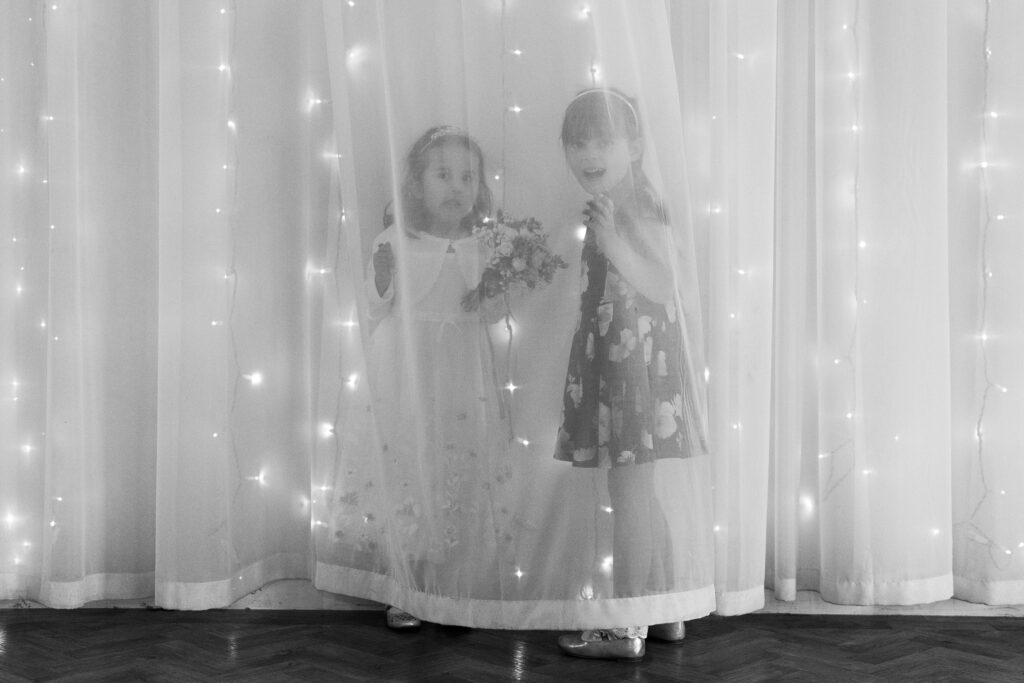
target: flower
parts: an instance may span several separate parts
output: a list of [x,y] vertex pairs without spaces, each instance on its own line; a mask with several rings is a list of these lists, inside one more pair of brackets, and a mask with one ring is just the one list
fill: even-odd
[[[480,282],[462,297],[462,308],[467,311],[477,311],[485,300],[500,296],[504,305],[505,326],[508,332],[508,353],[506,357],[505,380],[510,382],[513,332],[511,321],[512,316],[508,294],[510,290],[526,288],[532,289],[551,283],[556,270],[568,265],[560,256],[551,252],[546,243],[546,235],[539,221],[533,218],[516,219],[499,212],[496,219],[485,218],[472,229],[486,253]],[[511,401],[506,401],[503,392],[498,391],[499,414],[508,424],[510,441],[514,439]]]
[[609,360],[613,362],[621,362],[630,356],[636,346],[637,340],[632,330],[627,328],[620,331],[620,343],[609,345]]
[[485,219],[473,228],[473,232],[484,247],[487,253],[479,284],[467,294],[462,303],[465,310],[476,310],[483,299],[502,295],[516,288],[533,289],[550,283],[556,270],[567,267],[567,263],[558,255],[551,252],[546,243],[547,236],[539,222],[534,218],[516,219],[499,212],[496,220]]
[[664,350],[659,350],[655,360],[655,376],[660,377],[664,377],[668,376],[667,360],[667,356]]
[[622,451],[617,458],[617,464],[634,464],[636,461],[636,456],[634,452],[630,451]]
[[644,358],[645,364],[650,364],[652,355],[654,338],[651,333],[653,326],[653,319],[651,316],[643,315],[637,317],[637,333],[643,343]]
[[667,402],[660,402],[657,408],[656,424],[655,429],[657,438],[662,439],[667,439],[675,433],[678,427],[676,419],[675,409],[671,403]]
[[599,335],[603,337],[606,335],[613,318],[613,302],[605,302],[600,304],[597,311]]
[[568,384],[566,391],[573,402],[574,407],[579,408],[582,402],[583,392],[581,383],[577,381],[573,381]]

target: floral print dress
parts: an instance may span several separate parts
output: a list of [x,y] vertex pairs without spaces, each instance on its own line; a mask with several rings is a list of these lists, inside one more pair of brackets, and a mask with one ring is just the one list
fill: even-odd
[[581,315],[572,343],[563,402],[562,420],[555,457],[582,467],[614,467],[651,462],[660,458],[685,456],[683,425],[680,322],[674,304],[658,304],[650,301],[625,280],[598,247],[590,230],[583,245]]

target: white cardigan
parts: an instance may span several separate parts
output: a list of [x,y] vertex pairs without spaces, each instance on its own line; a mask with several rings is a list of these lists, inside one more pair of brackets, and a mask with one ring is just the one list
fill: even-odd
[[[403,295],[411,297],[409,310],[415,310],[415,306],[429,291],[441,272],[445,256],[450,246],[456,254],[459,268],[468,289],[475,287],[480,281],[484,256],[483,246],[473,234],[453,241],[423,232],[412,235],[405,232],[396,225],[392,225],[379,234],[374,240],[365,286],[369,317],[376,320],[385,317],[390,310],[395,296],[396,284],[402,288]],[[376,288],[372,254],[376,252],[380,245],[389,241],[396,260],[395,274],[387,290],[381,296]]]

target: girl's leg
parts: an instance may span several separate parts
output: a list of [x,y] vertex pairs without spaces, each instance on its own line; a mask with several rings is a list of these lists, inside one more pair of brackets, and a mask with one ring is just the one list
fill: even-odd
[[[665,591],[669,588],[673,571],[672,547],[665,518],[654,493],[654,462],[639,465],[614,468],[609,472],[608,486],[611,505],[614,511],[613,562],[614,589],[617,596],[641,595],[649,591]],[[685,628],[683,622],[652,625],[648,630],[649,636],[662,640],[677,642],[684,638]]]
[[[646,592],[655,553],[652,526],[653,464],[612,468],[608,473],[608,488],[613,515],[613,576],[614,592],[617,597],[638,596]],[[633,625],[623,624],[622,628],[590,630],[578,634],[561,636],[558,643],[563,651],[573,656],[600,659],[640,659],[645,651],[646,625]]]
[[[661,556],[661,548],[655,548],[655,543],[666,543],[668,539],[664,538],[664,522],[654,500],[654,463],[610,468],[608,475],[608,488],[614,521],[613,534],[613,577],[615,596],[628,597],[642,595],[648,590],[656,558]],[[661,534],[656,536],[656,520],[661,522]]]

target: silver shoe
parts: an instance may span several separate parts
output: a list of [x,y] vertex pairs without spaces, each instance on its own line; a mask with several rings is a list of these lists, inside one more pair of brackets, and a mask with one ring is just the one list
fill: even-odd
[[672,642],[681,642],[685,637],[685,623],[682,621],[651,625],[648,628],[648,637],[661,641]]
[[392,606],[388,606],[386,612],[386,623],[388,628],[401,631],[408,630],[413,630],[419,628],[422,624],[421,620],[414,616]]
[[640,637],[620,636],[608,630],[588,630],[578,634],[558,636],[558,645],[564,653],[577,657],[594,659],[639,660],[645,655],[645,639]]

